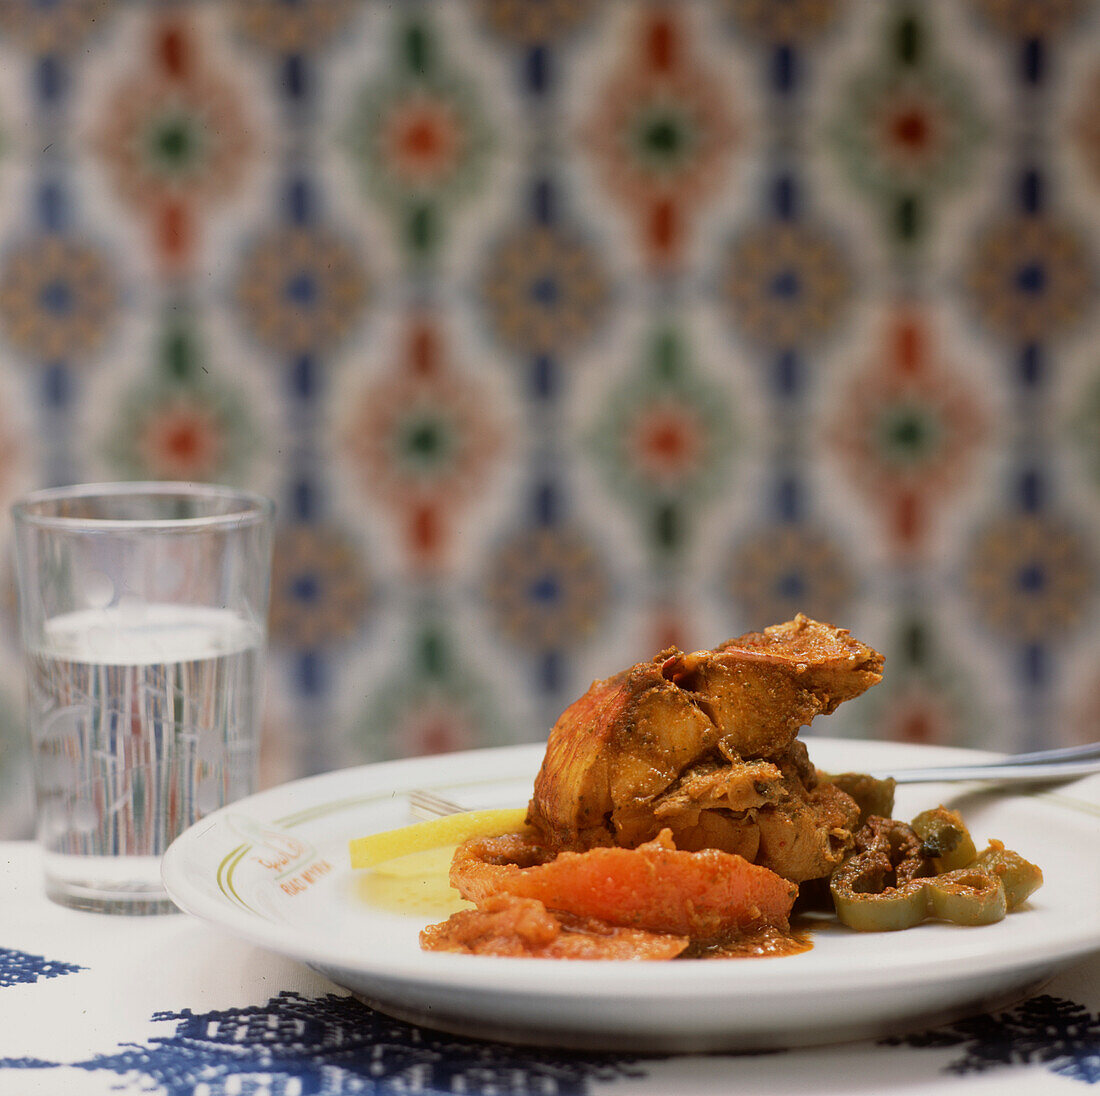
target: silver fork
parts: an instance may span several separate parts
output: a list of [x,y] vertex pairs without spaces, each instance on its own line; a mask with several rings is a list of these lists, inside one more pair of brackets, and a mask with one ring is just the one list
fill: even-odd
[[897,783],[942,782],[976,780],[1010,783],[1031,782],[1055,782],[1068,780],[1100,771],[1100,741],[1084,745],[1007,756],[997,761],[904,769],[874,771],[869,774],[880,778],[893,777]]
[[469,809],[426,789],[414,789],[408,793],[410,813],[415,817],[427,820],[457,813],[461,813]]

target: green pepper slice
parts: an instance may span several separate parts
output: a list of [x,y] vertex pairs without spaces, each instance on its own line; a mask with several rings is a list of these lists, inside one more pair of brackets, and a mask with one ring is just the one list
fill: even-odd
[[912,821],[912,827],[922,841],[922,851],[925,856],[932,858],[936,874],[964,868],[973,862],[977,854],[976,847],[960,814],[941,805],[918,814]]
[[1043,877],[1041,869],[1012,850],[1006,849],[1001,841],[991,840],[988,848],[981,853],[974,862],[973,867],[1000,879],[1005,892],[1007,910],[1014,910],[1042,885]]
[[833,873],[829,883],[838,919],[847,926],[858,931],[896,931],[915,926],[927,916],[929,906],[926,888],[927,880],[914,880],[897,887],[884,887],[884,871],[882,857],[871,851],[851,857]]
[[964,868],[940,874],[926,881],[930,911],[933,915],[960,925],[981,925],[994,923],[1003,919],[1007,911],[1005,889],[999,877],[973,868]]

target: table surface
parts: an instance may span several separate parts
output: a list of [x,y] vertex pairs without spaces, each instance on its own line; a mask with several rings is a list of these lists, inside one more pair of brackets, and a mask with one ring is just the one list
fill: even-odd
[[116,917],[65,910],[43,897],[37,848],[28,842],[0,843],[0,1094],[168,1093],[172,1096],[306,1096],[353,1093],[465,1093],[475,1096],[585,1094],[707,1096],[902,1094],[1043,1094],[1100,1092],[1100,952],[1054,978],[1040,993],[1008,1009],[891,1043],[863,1042],[779,1053],[642,1058],[508,1047],[445,1036],[388,1019],[301,964],[252,946],[187,915]]

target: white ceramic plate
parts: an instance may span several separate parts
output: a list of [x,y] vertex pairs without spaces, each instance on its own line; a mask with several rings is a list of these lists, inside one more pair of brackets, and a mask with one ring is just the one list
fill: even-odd
[[[962,810],[980,847],[993,836],[1042,866],[1046,883],[1023,909],[994,925],[971,929],[931,922],[902,933],[858,934],[833,924],[815,931],[812,950],[785,958],[659,962],[561,961],[480,957],[420,951],[417,933],[430,918],[386,911],[361,899],[362,874],[349,868],[347,840],[410,822],[406,791],[428,787],[472,807],[526,805],[543,747],[522,746],[371,765],[304,779],[246,798],[203,819],[174,842],[163,861],[167,891],[180,907],[263,947],[302,960],[389,1015],[454,1033],[519,1042],[608,1050],[681,1051],[763,1049],[878,1036],[998,1007],[1033,990],[1074,959],[1100,947],[1100,777],[1045,792],[982,791],[975,786],[913,785],[898,789],[897,818],[943,801]],[[991,756],[970,751],[810,738],[811,757],[823,770],[843,771],[937,764]]]

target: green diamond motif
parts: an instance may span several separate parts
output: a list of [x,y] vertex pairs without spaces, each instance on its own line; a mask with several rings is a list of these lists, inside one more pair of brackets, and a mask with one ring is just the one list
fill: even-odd
[[160,118],[151,126],[146,138],[146,146],[150,161],[155,168],[168,175],[182,175],[194,171],[204,152],[201,129],[189,116],[178,114]]
[[437,418],[425,416],[420,418],[415,418],[406,423],[400,437],[399,448],[402,456],[411,463],[426,470],[446,464],[453,448],[451,433],[446,423]]
[[881,426],[881,435],[884,453],[896,463],[915,464],[928,459],[939,441],[940,433],[939,425],[934,415],[926,408],[914,406],[891,408],[884,416]]
[[665,172],[675,171],[692,156],[695,143],[688,120],[680,113],[665,106],[647,111],[636,121],[633,134],[633,143],[639,157],[650,170]]

